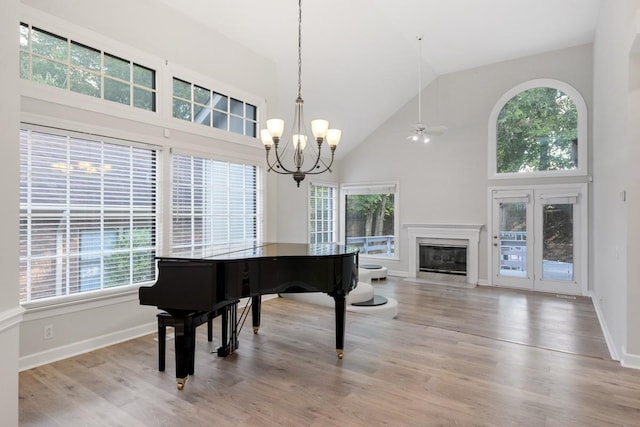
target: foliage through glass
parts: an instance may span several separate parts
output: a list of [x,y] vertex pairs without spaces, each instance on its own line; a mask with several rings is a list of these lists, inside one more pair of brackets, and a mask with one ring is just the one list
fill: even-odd
[[377,194],[347,194],[345,201],[346,216],[345,221],[346,235],[346,244],[359,247],[362,254],[393,256],[395,252],[395,209],[394,194],[388,193],[381,193]]
[[112,101],[150,111],[156,111],[155,71],[150,68],[139,65],[100,50],[22,23],[20,27],[20,78],[87,95]]
[[578,164],[578,137],[577,132],[578,118],[577,109],[572,99],[560,90],[548,87],[538,87],[521,92],[508,101],[502,109],[497,120],[497,173],[522,173],[544,171],[561,171],[577,169]]

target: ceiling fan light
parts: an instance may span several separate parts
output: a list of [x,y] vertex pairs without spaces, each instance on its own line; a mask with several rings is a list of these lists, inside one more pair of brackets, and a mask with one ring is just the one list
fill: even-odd
[[428,127],[422,122],[422,99],[422,79],[421,81],[422,69],[421,65],[422,61],[422,36],[417,36],[418,44],[418,50],[419,54],[418,67],[418,91],[417,95],[418,103],[418,122],[413,125],[413,133],[406,138],[412,142],[416,142],[420,141],[425,144],[429,142],[431,137],[440,135],[447,129],[444,126]]

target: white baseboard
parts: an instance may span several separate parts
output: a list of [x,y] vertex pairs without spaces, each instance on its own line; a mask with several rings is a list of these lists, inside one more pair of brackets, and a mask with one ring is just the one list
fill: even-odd
[[621,360],[618,352],[615,346],[613,337],[609,331],[601,308],[597,297],[591,290],[588,296],[590,296],[592,301],[607,345],[610,355],[613,360]]
[[404,271],[388,270],[388,274],[391,276],[402,277],[409,277],[408,272]]
[[625,350],[624,345],[622,351],[623,355],[621,359],[621,365],[624,367],[636,369],[640,369],[640,355],[627,353],[626,348]]
[[[85,340],[22,357],[19,360],[19,371],[22,371],[88,352],[153,333],[157,332],[157,322],[154,317],[151,322],[123,330],[95,337]],[[239,308],[243,308],[248,303],[248,298],[243,298],[239,304]],[[261,299],[264,301],[277,297],[277,295],[266,295]],[[20,312],[20,319],[23,313]]]
[[90,339],[51,349],[20,358],[19,361],[19,371],[22,371],[53,362],[81,354],[149,334],[157,331],[157,323],[154,317],[154,321],[128,329],[100,336],[94,337]]

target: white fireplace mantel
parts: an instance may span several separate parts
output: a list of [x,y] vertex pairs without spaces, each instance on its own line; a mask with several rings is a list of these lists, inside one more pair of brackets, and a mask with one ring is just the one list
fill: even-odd
[[477,285],[479,278],[478,268],[479,262],[479,245],[480,231],[484,225],[472,224],[405,224],[404,226],[408,232],[409,259],[408,272],[410,277],[417,277],[418,239],[455,239],[468,241],[467,250],[467,282],[471,284]]

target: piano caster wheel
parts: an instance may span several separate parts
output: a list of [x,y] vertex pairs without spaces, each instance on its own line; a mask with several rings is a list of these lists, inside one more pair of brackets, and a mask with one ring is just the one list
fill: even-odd
[[337,353],[338,359],[343,359],[344,354],[343,350],[339,349],[338,348]]
[[185,384],[187,380],[187,378],[178,378],[176,379],[177,383],[177,389],[179,390],[183,390]]
[[259,327],[253,327],[253,332],[254,334],[258,334]]

